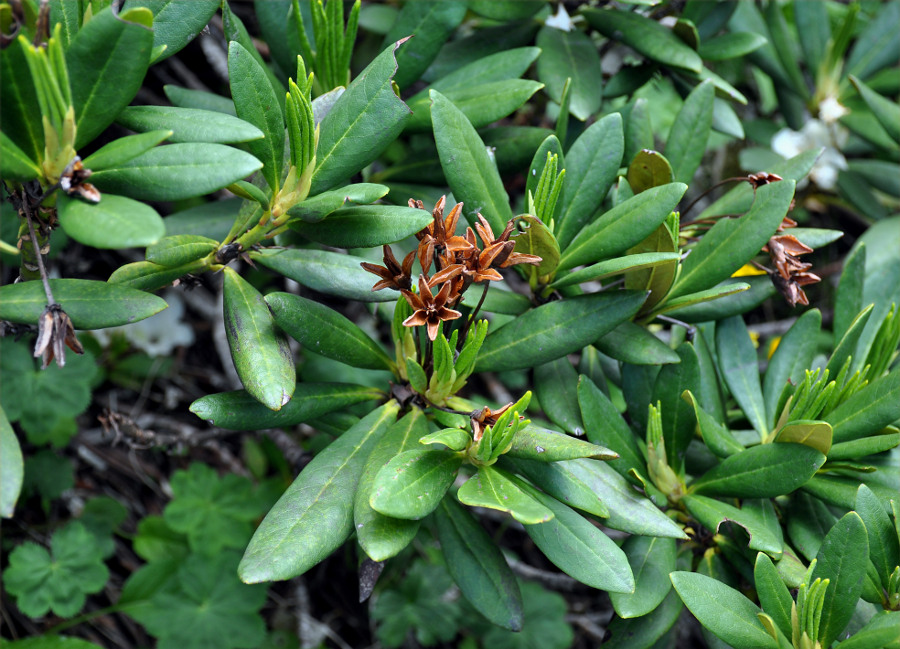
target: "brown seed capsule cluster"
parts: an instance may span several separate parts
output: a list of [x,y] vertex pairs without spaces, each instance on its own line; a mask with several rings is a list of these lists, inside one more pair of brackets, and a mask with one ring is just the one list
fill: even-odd
[[[541,257],[514,252],[515,242],[508,239],[514,228],[512,219],[499,236],[495,236],[487,220],[479,214],[475,229],[468,227],[464,236],[455,235],[463,205],[459,202],[444,216],[445,197],[440,198],[432,211],[432,222],[415,235],[419,242],[417,249],[407,255],[401,265],[387,244],[383,248],[383,266],[367,263],[361,264],[364,269],[381,278],[372,289],[393,288],[401,292],[415,312],[403,322],[407,326],[426,326],[429,338],[434,341],[442,322],[459,318],[462,314],[453,308],[459,303],[464,292],[474,283],[503,280],[497,269],[523,263],[539,265]],[[412,293],[412,267],[417,258],[422,271],[418,280],[418,293]],[[423,202],[410,199],[409,207],[425,209]],[[437,294],[432,290],[440,285]]]
[[784,229],[794,227],[798,224],[786,216],[778,228],[778,233],[770,239],[768,243],[762,250],[768,252],[776,270],[766,269],[770,276],[773,283],[793,308],[798,304],[809,305],[808,299],[801,287],[820,282],[820,277],[808,271],[812,267],[811,263],[799,261],[799,255],[811,253],[813,249],[799,241],[795,236],[783,233]]

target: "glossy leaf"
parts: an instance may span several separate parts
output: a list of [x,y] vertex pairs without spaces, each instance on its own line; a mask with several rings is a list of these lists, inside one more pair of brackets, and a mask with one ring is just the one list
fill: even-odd
[[143,291],[155,291],[171,284],[188,273],[202,272],[207,269],[205,261],[201,259],[178,266],[169,267],[147,261],[134,262],[120,267],[109,276],[108,283],[122,286]]
[[[419,231],[433,220],[429,211],[400,206],[380,205],[360,205],[338,209],[333,212],[322,222],[313,224],[298,222],[291,224],[294,229],[309,238],[329,246],[345,248],[357,248],[372,247],[397,242]],[[376,275],[370,275],[373,279],[377,280]]]
[[582,348],[636,313],[645,297],[642,293],[619,291],[577,297],[548,303],[529,311],[504,327],[488,335],[480,351],[474,371],[500,371],[530,367],[556,359]]
[[100,134],[131,101],[140,88],[149,65],[154,34],[151,28],[152,15],[146,8],[135,8],[114,14],[111,9],[100,11],[78,31],[66,52],[66,60],[76,118],[77,135],[75,146],[80,148]]
[[485,617],[494,623],[511,630],[520,630],[523,624],[521,595],[515,578],[500,550],[483,528],[461,507],[450,498],[444,498],[435,513],[438,538],[446,557],[448,570],[464,595]]
[[585,130],[572,145],[566,155],[566,173],[563,194],[560,199],[559,223],[555,232],[561,248],[565,249],[598,209],[614,181],[623,157],[624,144],[623,121],[617,112],[600,119]]
[[703,237],[682,264],[682,271],[670,294],[670,299],[709,288],[728,277],[756,254],[773,234],[787,212],[794,194],[794,185],[792,181],[785,180],[760,187],[756,193],[756,198],[750,210],[739,219],[724,218],[718,221]]
[[30,160],[37,161],[43,156],[44,136],[41,118],[41,112],[28,64],[24,54],[22,42],[14,39],[3,51],[3,56],[0,56],[0,98],[3,104],[3,109],[0,113],[0,130],[20,148]]
[[760,34],[749,32],[729,32],[702,42],[697,53],[706,61],[718,61],[742,57],[764,45],[768,41]]
[[436,90],[442,93],[468,86],[484,84],[521,77],[524,73],[541,54],[541,50],[536,47],[513,47],[515,48],[472,58],[472,61],[437,79],[427,88],[414,95],[409,101],[413,102],[423,97],[428,97],[430,90]]
[[[874,309],[874,305],[870,304],[857,315],[850,324],[840,341],[835,347],[826,366],[831,376],[836,376],[848,358],[852,358],[855,354],[859,340]],[[850,369],[855,369],[862,367],[862,360],[858,355]]]
[[189,89],[171,85],[166,85],[162,88],[170,102],[177,107],[213,111],[236,116],[236,111],[232,99],[211,92]]
[[815,308],[801,315],[782,338],[777,348],[770,358],[763,381],[763,393],[767,411],[769,424],[773,426],[781,413],[776,412],[778,401],[785,384],[790,381],[796,386],[803,378],[805,370],[811,366],[816,349],[816,340],[821,324],[821,313]]
[[20,182],[26,182],[38,178],[41,174],[41,168],[3,132],[0,132],[0,173],[3,177]]
[[270,410],[278,411],[290,401],[296,384],[296,374],[292,354],[285,338],[276,328],[273,316],[261,294],[231,268],[227,266],[224,271],[223,302],[225,329],[235,368],[246,390]]
[[454,451],[419,448],[413,448],[394,457],[377,472],[369,501],[370,506],[379,513],[397,518],[416,520],[423,518],[434,510],[453,482],[462,463],[462,455]]
[[407,415],[389,427],[373,449],[366,461],[364,471],[360,478],[354,498],[354,526],[358,541],[364,552],[374,561],[383,561],[396,555],[410,543],[415,536],[419,526],[419,522],[388,517],[376,511],[370,506],[369,501],[378,471],[396,456],[417,446],[417,439],[427,432],[428,426],[423,411],[414,407]]
[[599,56],[595,45],[586,34],[576,29],[567,31],[544,25],[538,33],[536,43],[542,50],[542,56],[538,59],[537,70],[538,78],[546,84],[549,96],[557,103],[561,102],[563,89],[567,78],[571,78],[570,96],[570,113],[582,121],[598,112],[602,99],[602,90],[603,80]]
[[587,225],[563,252],[558,270],[565,270],[583,264],[595,262],[619,254],[643,240],[661,224],[675,207],[686,190],[686,186],[679,183],[673,183],[650,189],[618,205],[607,212],[599,219]]
[[861,484],[858,489],[855,510],[859,515],[865,526],[869,543],[869,550],[870,558],[880,579],[879,585],[887,590],[890,575],[896,566],[900,565],[900,546],[895,529],[882,503],[874,493],[865,484]]
[[831,448],[832,436],[832,428],[828,423],[820,421],[809,421],[797,420],[785,425],[778,433],[774,441],[781,443],[799,443],[815,449],[827,456]]
[[834,444],[828,454],[829,460],[835,461],[859,459],[870,455],[874,455],[892,449],[900,444],[900,433],[894,427],[887,427],[878,434],[846,442]]
[[849,638],[841,642],[838,646],[842,649],[880,649],[887,646],[900,635],[900,612],[894,611],[892,612],[884,612],[874,615],[861,629],[857,631]]
[[460,487],[457,496],[461,503],[474,507],[483,507],[509,513],[515,520],[527,525],[531,525],[543,523],[553,518],[553,512],[524,491],[510,474],[492,466],[481,466],[475,474]]
[[744,414],[755,430],[762,436],[768,432],[766,421],[766,410],[760,382],[757,354],[742,318],[735,316],[718,322],[715,331],[717,352],[723,379],[740,406]]
[[167,138],[173,142],[197,142],[226,143],[244,142],[261,139],[265,136],[262,131],[251,123],[223,113],[214,111],[162,106],[131,106],[126,108],[117,116],[116,121],[127,128],[139,133],[157,130],[170,130],[173,134]]
[[708,290],[690,294],[673,300],[667,300],[658,311],[688,323],[699,323],[719,320],[727,317],[743,314],[759,306],[762,302],[776,294],[776,290],[769,277],[765,276],[739,278],[746,280],[729,279]]
[[259,430],[269,428],[287,428],[345,408],[356,403],[376,400],[384,396],[380,390],[364,386],[340,383],[301,383],[296,386],[292,400],[278,411],[270,410],[244,390],[207,395],[193,402],[190,409],[194,414],[218,427],[233,430]]
[[794,602],[788,589],[772,561],[765,553],[759,552],[757,556],[754,568],[754,580],[758,597],[762,610],[771,617],[780,631],[787,637],[791,637],[791,609]]
[[667,139],[665,151],[667,159],[672,166],[672,172],[676,181],[686,183],[691,182],[702,159],[712,126],[713,112],[714,89],[711,81],[704,81],[694,88],[685,100],[683,105],[676,117]]
[[697,573],[676,571],[671,574],[671,580],[682,601],[704,627],[736,649],[778,649],[778,644],[766,631],[757,617],[761,610],[740,593],[716,579]]
[[[543,87],[543,84],[527,79],[507,79],[476,85],[471,85],[445,90],[445,98],[455,106],[475,128],[481,128],[510,115],[518,109]],[[413,133],[432,129],[431,100],[427,97],[422,97],[416,101],[409,101],[409,107],[413,114],[404,127]]]
[[[650,403],[659,403],[661,408],[660,413],[667,458],[669,465],[677,470],[682,467],[687,448],[693,438],[696,427],[693,408],[680,397],[685,390],[697,391],[700,386],[700,377],[699,360],[692,344],[684,342],[675,350],[680,359],[680,363],[663,365],[656,378]],[[646,411],[646,404],[641,407]]]
[[661,638],[665,642],[666,638],[671,636],[684,607],[676,591],[672,588],[669,593],[655,610],[643,617],[626,619],[619,617],[614,617],[606,628],[612,635],[603,641],[605,649],[652,649]]
[[196,0],[186,3],[175,0],[126,0],[123,9],[129,9],[136,6],[146,7],[153,12],[153,48],[165,45],[165,50],[155,63],[180,51],[204,29],[221,4],[216,0]]
[[430,93],[432,104],[432,119],[435,140],[444,173],[456,200],[464,203],[463,213],[470,224],[477,223],[476,214],[482,214],[496,233],[502,232],[506,223],[514,217],[509,205],[509,199],[496,167],[489,156],[482,140],[464,114],[447,98],[433,89]]
[[456,428],[444,428],[433,433],[423,436],[418,440],[420,444],[424,444],[428,445],[435,444],[441,444],[454,451],[464,451],[472,440],[471,435],[462,429]]
[[172,130],[157,130],[136,135],[121,137],[105,145],[82,161],[85,168],[95,171],[117,167],[148,151],[171,136]]
[[266,516],[251,540],[238,568],[239,576],[246,583],[286,579],[302,574],[328,556],[348,538],[353,529],[353,496],[364,468],[365,461],[373,446],[396,417],[399,407],[396,402],[391,401],[368,415],[315,456]]
[[824,418],[833,428],[833,440],[835,444],[857,439],[874,433],[900,418],[900,369],[893,372],[874,381],[854,394]]
[[692,405],[697,422],[697,428],[705,444],[717,457],[725,458],[745,450],[744,446],[734,438],[727,428],[701,407],[690,390],[686,390],[681,395],[684,400]]
[[883,4],[877,15],[870,21],[868,25],[858,36],[845,64],[847,73],[854,75],[862,79],[867,79],[875,72],[885,66],[896,62],[898,49],[900,49],[900,35],[893,27],[900,19],[900,6],[893,2],[888,2]]
[[771,498],[790,493],[807,482],[824,463],[825,457],[822,453],[808,446],[791,443],[762,445],[749,448],[740,453],[730,456],[695,481],[691,486],[692,493],[751,498]]
[[320,124],[320,133],[316,156],[316,167],[312,179],[310,194],[315,195],[339,185],[373,161],[399,135],[411,113],[409,109],[393,90],[392,81],[398,67],[393,55],[400,43],[395,43],[380,54],[357,76]]
[[326,294],[364,302],[392,302],[397,300],[398,292],[391,290],[372,291],[372,286],[377,282],[377,277],[360,267],[360,263],[368,261],[364,258],[334,252],[308,249],[263,249],[251,253],[251,259],[263,266],[279,273],[309,288]]
[[[98,329],[118,326],[142,320],[161,311],[168,306],[162,298],[136,290],[100,281],[73,279],[50,279],[49,283],[55,299],[67,313],[76,329]],[[37,325],[41,314],[47,306],[47,300],[41,281],[28,281],[0,287],[0,319],[23,324]]]
[[836,293],[834,307],[833,339],[835,348],[849,329],[853,321],[863,308],[863,296],[865,273],[866,247],[864,242],[860,242],[846,257]]
[[0,517],[7,518],[12,518],[17,500],[22,488],[24,472],[23,456],[19,442],[2,407],[0,407]]
[[[508,315],[521,315],[532,307],[531,301],[522,294],[500,288],[494,286],[493,290],[489,290],[482,306],[483,311]],[[480,300],[481,294],[477,291],[467,291],[463,296],[462,304],[473,309]]]
[[580,376],[577,390],[578,398],[587,437],[592,443],[607,447],[618,454],[619,458],[611,461],[610,466],[626,479],[632,469],[643,470],[647,464],[640,450],[634,435],[609,398],[587,376]]
[[276,292],[267,295],[265,299],[278,327],[310,351],[352,366],[367,369],[392,369],[394,364],[381,347],[354,323],[338,312],[317,302],[292,294]]
[[664,599],[673,586],[668,574],[676,569],[676,544],[675,539],[643,536],[632,536],[625,540],[622,548],[629,560],[635,580],[635,592],[630,594],[618,593],[610,593],[610,598],[617,614],[623,618],[641,617],[653,611]]
[[[625,287],[629,289],[650,290],[650,295],[642,308],[640,315],[644,315],[665,298],[675,279],[678,269],[678,260],[671,261],[646,269],[629,271],[625,276]],[[664,253],[673,254],[677,253],[679,248],[678,235],[678,215],[673,213],[644,240],[628,250],[630,254],[640,253],[655,254]]]
[[197,235],[178,235],[165,238],[147,248],[146,255],[147,261],[169,267],[179,266],[202,258],[217,250],[219,246],[218,241]]
[[342,188],[331,190],[305,200],[291,208],[288,212],[292,218],[298,218],[306,222],[318,222],[347,203],[366,204],[372,203],[388,194],[389,188],[385,185],[369,183],[359,183],[346,186]]
[[634,193],[638,194],[649,189],[662,186],[673,182],[674,178],[672,167],[666,157],[656,151],[648,149],[642,149],[635,154],[628,167],[626,178],[630,187]]
[[395,22],[385,37],[384,46],[415,33],[415,38],[405,41],[396,54],[398,70],[394,79],[400,89],[404,89],[416,81],[436,57],[441,47],[462,21],[466,12],[466,4],[462,2],[415,2],[404,5],[398,14]]
[[554,462],[582,458],[590,458],[604,460],[617,459],[616,453],[602,446],[590,443],[584,440],[551,430],[544,429],[534,425],[528,425],[518,429],[508,453],[510,457],[548,462]]
[[811,576],[812,581],[818,578],[830,581],[826,591],[819,629],[819,639],[823,646],[831,646],[847,625],[851,618],[860,594],[869,558],[867,532],[862,520],[856,512],[851,511],[842,517],[828,533],[817,554],[817,564]]
[[749,538],[748,547],[752,550],[761,551],[776,558],[781,557],[784,547],[783,540],[780,535],[768,525],[766,520],[762,519],[755,510],[745,507],[741,509],[722,501],[704,496],[694,495],[685,495],[682,500],[690,514],[707,529],[713,533],[718,533],[721,525],[727,522],[732,522],[744,528]]
[[568,433],[579,435],[583,433],[583,427],[575,389],[577,384],[578,378],[577,372],[567,358],[563,357],[535,367],[534,372],[534,390],[543,410],[549,419]]
[[515,218],[516,229],[509,239],[516,242],[514,252],[535,255],[541,258],[540,263],[528,271],[539,276],[551,275],[558,265],[560,254],[558,242],[549,227],[536,217],[529,214],[523,214]]
[[566,462],[546,463],[540,463],[536,460],[520,459],[507,455],[501,458],[501,466],[526,477],[534,484],[553,497],[571,507],[576,508],[602,518],[607,518],[610,513],[608,508],[599,495],[592,490],[588,484],[576,478],[576,476],[567,470]]
[[261,162],[249,154],[225,145],[205,143],[183,143],[156,147],[116,168],[105,169],[92,174],[91,181],[102,192],[111,192],[146,201],[175,201],[213,192],[247,176],[260,168]]

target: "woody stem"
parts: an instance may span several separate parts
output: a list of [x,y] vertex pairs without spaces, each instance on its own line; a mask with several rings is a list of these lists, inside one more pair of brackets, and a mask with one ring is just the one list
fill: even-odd
[[42,254],[37,239],[36,234],[32,220],[31,208],[27,194],[21,202],[21,204],[27,223],[30,238],[33,248],[40,275],[48,302],[48,306],[56,303],[50,285]]

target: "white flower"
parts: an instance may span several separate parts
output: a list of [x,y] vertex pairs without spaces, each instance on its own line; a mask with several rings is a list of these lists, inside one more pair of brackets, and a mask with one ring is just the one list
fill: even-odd
[[[790,158],[810,149],[824,149],[808,175],[821,189],[830,191],[835,189],[839,171],[847,168],[847,162],[839,148],[845,144],[848,135],[848,131],[835,122],[827,123],[817,119],[810,119],[799,132],[785,127],[776,133],[771,142],[771,147],[774,152],[785,158]],[[797,184],[801,188],[805,183],[805,179]]]
[[163,356],[171,354],[176,347],[192,345],[195,339],[193,329],[181,320],[185,311],[182,295],[175,291],[168,291],[162,296],[169,306],[159,313],[135,323],[118,327],[94,331],[95,337],[104,345],[108,343],[113,333],[120,332],[137,348],[141,349],[151,356]]
[[573,23],[563,4],[559,4],[556,15],[549,17],[545,20],[545,24],[550,27],[554,27],[563,31],[571,31],[573,28]]
[[827,124],[833,124],[841,117],[851,112],[846,107],[839,103],[836,97],[832,96],[827,96],[819,105],[819,117]]

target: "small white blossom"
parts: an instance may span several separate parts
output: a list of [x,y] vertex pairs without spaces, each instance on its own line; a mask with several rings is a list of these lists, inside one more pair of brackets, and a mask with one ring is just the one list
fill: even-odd
[[545,20],[545,25],[564,31],[571,31],[573,28],[573,23],[563,4],[559,4],[557,13],[553,16],[549,17]]
[[[835,189],[839,171],[847,168],[847,161],[839,149],[846,143],[849,132],[835,122],[827,123],[817,119],[810,119],[799,132],[785,127],[776,133],[771,142],[771,147],[774,152],[785,158],[791,158],[804,151],[823,148],[824,150],[817,160],[809,174],[810,178],[822,189],[830,191]],[[801,188],[805,183],[805,179],[798,184]]]
[[819,116],[821,120],[830,125],[835,123],[841,117],[851,112],[846,107],[839,103],[836,97],[832,96],[827,96],[819,105]]

